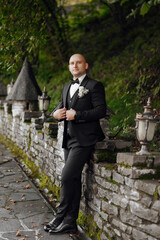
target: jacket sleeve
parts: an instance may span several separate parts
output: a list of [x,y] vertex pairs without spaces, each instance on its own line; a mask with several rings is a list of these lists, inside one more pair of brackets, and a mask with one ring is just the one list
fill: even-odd
[[106,109],[105,94],[104,87],[102,83],[101,82],[97,82],[91,92],[91,100],[92,108],[87,110],[82,111],[78,111],[76,112],[75,121],[77,123],[87,122],[94,121],[98,120],[104,117],[105,117],[106,113]]

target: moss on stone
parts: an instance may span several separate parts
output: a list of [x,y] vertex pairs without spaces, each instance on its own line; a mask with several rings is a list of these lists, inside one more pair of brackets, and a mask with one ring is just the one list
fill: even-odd
[[31,145],[31,130],[29,128],[29,135],[28,148],[29,149]]
[[107,182],[114,184],[119,184],[117,182],[110,177],[109,179],[106,179],[106,183]]
[[44,174],[40,174],[39,176],[40,184],[40,189],[41,187],[43,189],[48,188],[49,192],[50,195],[51,193],[54,198],[57,198],[58,202],[60,199],[60,187],[58,187],[52,182],[50,177],[43,173]]
[[12,121],[12,116],[9,116],[9,120],[8,118],[10,124]]
[[154,193],[154,196],[157,201],[159,199],[158,188],[159,187],[157,187]]
[[160,167],[157,167],[155,170],[155,174],[147,173],[149,174],[144,174],[139,177],[140,180],[146,180],[159,179],[160,177]]
[[105,197],[103,197],[102,200],[106,202],[108,202],[108,199]]
[[108,170],[112,170],[116,168],[115,164],[109,165],[110,164],[106,164],[102,167],[104,167]]
[[44,133],[42,130],[38,130],[39,135],[40,134],[44,134]]
[[125,162],[120,162],[122,163],[118,163],[116,164],[122,167],[129,168],[131,168],[131,166],[128,166],[130,165],[123,163]]
[[146,168],[147,164],[146,166],[146,163],[137,163],[135,166],[140,169],[142,169]]
[[91,215],[85,215],[80,212],[79,211],[79,216],[77,221],[79,225],[83,228],[86,233],[86,235],[90,237],[91,239],[96,240],[101,240],[101,238],[102,230],[100,229],[99,228],[94,220],[93,216]]
[[41,171],[41,174],[39,168],[23,151],[22,149],[21,149],[14,143],[6,137],[2,135],[0,135],[0,142],[7,146],[10,150],[13,155],[21,162],[25,163],[26,167],[31,170],[31,174],[29,175],[33,178],[31,179],[39,179],[40,185],[41,188],[43,189],[48,188],[50,193],[58,200],[60,199],[60,187],[58,187],[52,182],[50,177],[45,174],[45,173]]
[[101,162],[117,163],[116,162],[116,153],[111,151],[107,151],[109,150],[106,151],[101,153],[96,153],[97,158],[96,163]]

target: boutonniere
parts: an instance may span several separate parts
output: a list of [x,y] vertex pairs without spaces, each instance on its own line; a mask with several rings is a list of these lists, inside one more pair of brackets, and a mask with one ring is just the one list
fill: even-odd
[[89,92],[89,89],[84,88],[86,87],[80,86],[79,88],[78,97],[81,98]]

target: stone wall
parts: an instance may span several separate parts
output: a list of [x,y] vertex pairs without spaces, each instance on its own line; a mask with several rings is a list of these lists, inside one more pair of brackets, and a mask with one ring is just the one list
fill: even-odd
[[[89,234],[92,239],[109,240],[156,240],[160,239],[160,185],[157,180],[140,180],[140,178],[150,176],[155,177],[160,164],[160,157],[158,153],[151,157],[137,157],[131,153],[119,153],[117,159],[117,166],[105,163],[93,164],[91,160],[89,167],[86,163],[83,173],[83,193],[79,218],[79,223]],[[6,111],[0,109],[0,133],[12,141],[27,154],[30,159],[38,166],[40,170],[50,177],[53,183],[58,187],[60,186],[60,178],[62,169],[64,165],[63,152],[61,148],[63,125],[61,122],[58,127],[56,122],[48,122],[43,124],[38,120],[34,118],[30,119],[28,113],[24,113],[21,118],[14,118]],[[100,143],[98,147],[102,149],[105,144]],[[98,158],[98,152],[95,157]]]

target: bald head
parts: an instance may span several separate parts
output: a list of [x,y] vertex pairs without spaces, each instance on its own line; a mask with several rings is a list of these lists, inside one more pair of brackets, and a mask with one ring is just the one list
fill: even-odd
[[86,61],[85,57],[81,54],[76,53],[78,54],[74,54],[70,57],[69,64],[70,62],[73,58],[78,58],[84,61],[85,63]]
[[69,69],[71,73],[73,76],[73,77],[77,78],[80,77],[85,74],[87,69],[88,69],[88,63],[86,61],[85,57],[83,55],[79,54],[75,54],[71,56],[69,62]]

